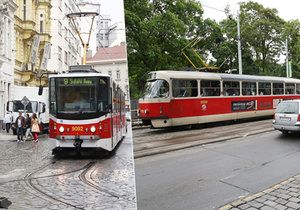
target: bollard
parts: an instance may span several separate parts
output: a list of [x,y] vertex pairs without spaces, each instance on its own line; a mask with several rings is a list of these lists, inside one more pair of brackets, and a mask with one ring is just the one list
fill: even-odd
[[0,208],[6,208],[7,209],[12,203],[12,202],[8,200],[8,199],[4,197],[0,197]]

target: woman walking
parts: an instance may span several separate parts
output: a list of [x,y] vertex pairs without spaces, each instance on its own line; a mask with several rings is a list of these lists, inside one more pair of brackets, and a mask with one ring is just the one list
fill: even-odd
[[31,123],[31,131],[33,135],[34,141],[34,142],[38,142],[38,133],[40,132],[39,123],[36,113],[33,113]]

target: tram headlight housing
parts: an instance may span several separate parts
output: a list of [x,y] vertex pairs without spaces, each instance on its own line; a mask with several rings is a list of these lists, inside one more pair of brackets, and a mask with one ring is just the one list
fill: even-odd
[[61,126],[60,125],[59,132],[63,133],[64,131],[65,130],[63,126]]
[[90,130],[93,134],[96,130],[96,127],[94,126],[93,125],[90,129]]

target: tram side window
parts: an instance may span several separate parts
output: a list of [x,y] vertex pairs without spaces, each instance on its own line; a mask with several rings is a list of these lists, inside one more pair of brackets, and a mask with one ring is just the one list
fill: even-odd
[[258,85],[258,89],[259,95],[271,95],[271,83],[259,82]]
[[240,94],[240,83],[236,81],[224,81],[223,84],[223,91],[224,91],[223,95],[226,96],[239,96]]
[[291,95],[289,94],[295,94],[295,84],[291,83],[286,83],[285,86],[285,94]]
[[257,95],[257,91],[256,82],[242,82],[242,95]]
[[300,84],[296,84],[296,94],[300,94]]
[[197,97],[198,95],[198,85],[197,80],[181,80],[175,79],[172,81],[173,91],[173,97]]
[[202,80],[200,84],[200,88],[201,86],[200,91],[201,96],[220,96],[220,81],[214,80]]
[[273,83],[273,95],[283,95],[284,93],[284,88],[283,83]]

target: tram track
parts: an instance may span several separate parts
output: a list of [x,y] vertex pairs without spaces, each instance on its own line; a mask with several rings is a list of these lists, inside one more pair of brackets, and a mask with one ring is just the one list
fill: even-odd
[[[24,179],[26,186],[31,190],[26,190],[40,198],[50,202],[51,203],[57,203],[57,205],[59,205],[63,204],[69,207],[75,208],[76,209],[80,209],[84,210],[84,208],[77,206],[66,201],[53,196],[47,193],[34,184],[33,181],[38,179],[55,177],[73,173],[89,168],[92,162],[90,162],[83,167],[79,168],[80,169],[73,170],[63,173],[55,174],[46,176],[34,177],[33,176],[40,172],[49,166],[55,163],[56,161],[49,163],[44,165],[29,173],[24,177]],[[32,191],[33,191],[39,194],[39,195],[34,194]]]

